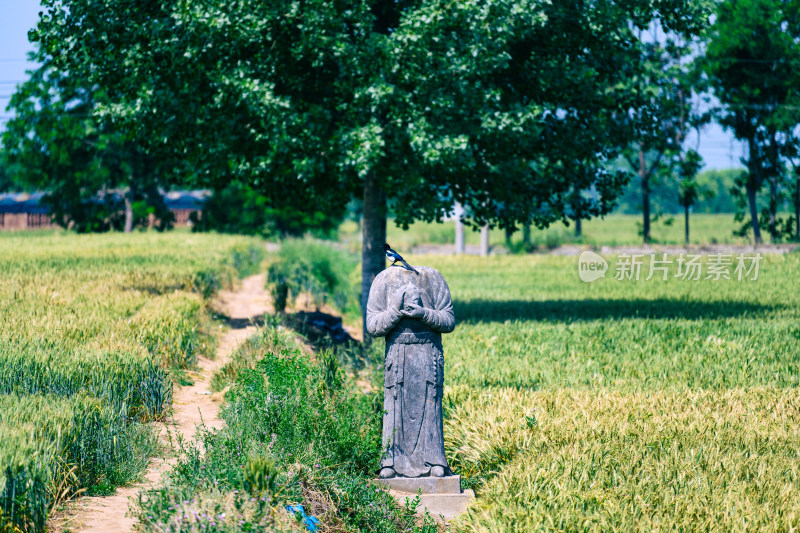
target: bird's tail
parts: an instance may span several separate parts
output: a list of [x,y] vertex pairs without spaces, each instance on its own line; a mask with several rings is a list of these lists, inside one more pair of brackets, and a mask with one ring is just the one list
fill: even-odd
[[405,261],[401,259],[402,264],[409,270],[410,270],[419,275],[419,272],[411,266]]

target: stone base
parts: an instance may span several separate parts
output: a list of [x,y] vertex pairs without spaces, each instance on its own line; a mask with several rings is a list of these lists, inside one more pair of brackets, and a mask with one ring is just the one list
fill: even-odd
[[460,484],[460,476],[455,475],[438,478],[434,477],[408,478],[399,477],[375,480],[391,489],[390,493],[400,505],[405,505],[406,499],[412,499],[417,496],[417,492],[421,489],[420,503],[417,509],[417,514],[423,514],[426,509],[435,520],[446,523],[450,520],[466,511],[467,506],[474,500],[475,496],[472,490],[461,491]]
[[422,494],[461,494],[460,479],[460,475],[451,475],[443,477],[421,477],[417,478],[397,477],[385,479],[378,479],[377,482],[385,485],[391,490],[402,492],[416,494],[421,488]]
[[[417,508],[417,515],[423,515],[426,509],[432,517],[438,522],[446,524],[452,519],[465,512],[468,506],[475,498],[474,492],[469,488],[461,493],[453,494],[424,494],[420,496],[420,502]],[[414,499],[418,494],[390,490],[390,493],[401,506],[405,505],[407,499]]]

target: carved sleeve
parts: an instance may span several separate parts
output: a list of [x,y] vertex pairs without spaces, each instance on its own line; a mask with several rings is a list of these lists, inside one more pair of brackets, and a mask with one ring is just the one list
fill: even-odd
[[401,317],[400,311],[396,309],[390,309],[388,304],[387,285],[386,280],[381,278],[376,278],[371,287],[368,298],[366,324],[368,333],[374,337],[380,337],[384,336],[394,327]]
[[433,296],[433,307],[424,309],[423,321],[430,327],[436,331],[443,333],[448,333],[453,331],[455,326],[455,321],[451,296],[448,285],[442,276],[438,276],[436,287]]

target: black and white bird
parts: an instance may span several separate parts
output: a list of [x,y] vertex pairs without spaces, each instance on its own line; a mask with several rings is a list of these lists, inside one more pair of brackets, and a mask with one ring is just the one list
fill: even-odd
[[396,252],[392,249],[388,243],[384,243],[384,249],[386,257],[392,262],[392,267],[398,261],[402,263],[405,267],[405,268],[418,274],[420,273],[411,266]]

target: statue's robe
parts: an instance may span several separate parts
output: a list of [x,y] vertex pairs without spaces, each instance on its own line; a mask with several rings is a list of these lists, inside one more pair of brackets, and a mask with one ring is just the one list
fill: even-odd
[[[428,476],[432,467],[440,466],[449,474],[443,443],[442,401],[444,361],[440,334],[451,332],[455,325],[451,295],[443,276],[433,268],[417,267],[419,275],[400,267],[390,267],[379,274],[371,286],[367,309],[367,331],[371,336],[386,336],[383,444],[388,446],[381,462],[381,468],[390,467],[398,475],[406,477]],[[413,302],[423,308],[425,314],[419,318],[404,317],[396,307],[399,300],[403,306]]]

